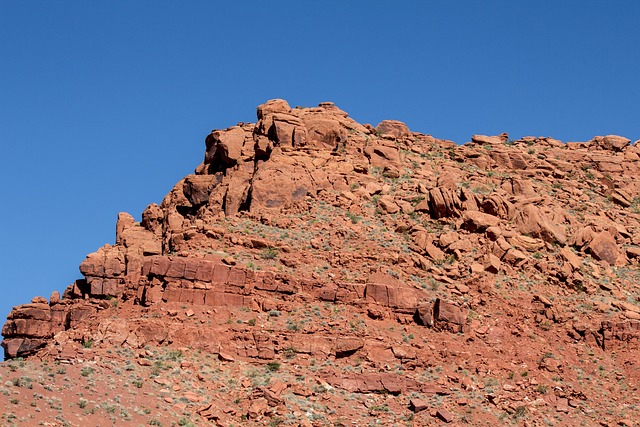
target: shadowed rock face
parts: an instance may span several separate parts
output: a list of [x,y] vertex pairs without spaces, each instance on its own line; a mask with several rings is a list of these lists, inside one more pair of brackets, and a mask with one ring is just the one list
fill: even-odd
[[[551,138],[526,137],[512,142],[505,133],[497,136],[474,135],[470,143],[460,145],[409,130],[401,121],[385,120],[376,127],[359,124],[330,102],[314,108],[292,108],[283,100],[271,100],[257,108],[258,121],[211,132],[205,139],[204,161],[170,190],[160,205],[150,204],[138,224],[129,213],[118,214],[115,245],[106,245],[89,255],[79,267],[83,277],[59,294],[13,308],[2,330],[5,357],[32,356],[73,359],[85,342],[141,348],[146,346],[183,345],[205,350],[225,361],[272,360],[295,348],[297,354],[339,360],[365,360],[371,370],[360,375],[345,372],[326,380],[333,386],[357,393],[449,392],[438,385],[426,386],[410,376],[377,372],[392,363],[413,368],[431,366],[427,354],[446,346],[446,358],[468,350],[478,373],[500,368],[504,354],[521,352],[521,360],[532,359],[562,336],[564,346],[590,345],[602,350],[635,351],[640,339],[640,181],[628,177],[640,176],[640,147],[623,137],[609,135],[586,142],[562,143]],[[312,306],[315,313],[347,313],[361,320],[342,315],[328,322],[299,316]],[[253,313],[253,324],[216,321],[240,313]],[[253,327],[260,316],[270,322],[275,333]],[[548,373],[559,368],[547,360],[539,369]],[[180,317],[181,312],[201,322],[195,327]]]

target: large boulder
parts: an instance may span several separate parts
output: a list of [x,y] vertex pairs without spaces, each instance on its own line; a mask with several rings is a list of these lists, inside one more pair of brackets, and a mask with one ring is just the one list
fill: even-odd
[[617,265],[623,262],[620,251],[613,236],[608,231],[604,231],[597,234],[590,242],[589,247],[591,254],[594,258],[608,262],[611,265]]
[[468,310],[461,309],[460,307],[452,303],[446,302],[440,299],[436,299],[433,310],[434,321],[434,325],[436,328],[440,328],[448,330],[452,332],[463,332],[467,320]]
[[376,167],[383,168],[387,166],[399,167],[401,165],[401,161],[399,149],[394,145],[388,145],[380,143],[377,143],[366,146],[363,153],[368,157],[372,167]]
[[262,120],[264,118],[269,114],[278,113],[285,113],[287,114],[291,112],[291,109],[287,101],[282,99],[272,99],[263,104],[259,105],[257,108],[257,116],[258,120]]
[[521,234],[540,238],[551,243],[557,243],[561,245],[565,244],[567,240],[566,233],[559,225],[555,224],[534,205],[530,203],[520,207],[514,221],[517,227],[517,231]]
[[591,141],[596,145],[601,148],[606,150],[617,151],[622,151],[626,146],[630,144],[631,140],[627,138],[621,136],[615,135],[609,135],[605,136],[597,136]]
[[384,120],[376,126],[376,130],[379,134],[384,136],[386,135],[398,138],[409,136],[411,136],[411,132],[405,123],[395,120]]
[[462,206],[462,202],[454,190],[439,187],[429,190],[429,197],[428,202],[430,215],[435,219],[454,216],[458,216]]
[[471,232],[481,232],[485,230],[490,227],[494,227],[500,225],[501,219],[493,215],[477,211],[465,211],[463,214],[463,228]]

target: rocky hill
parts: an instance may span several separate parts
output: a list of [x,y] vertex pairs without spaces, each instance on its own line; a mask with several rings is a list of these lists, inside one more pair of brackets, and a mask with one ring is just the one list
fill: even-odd
[[118,214],[115,244],[103,246],[79,265],[83,278],[70,285],[62,296],[39,297],[12,310],[2,331],[6,361],[0,366],[2,421],[7,425],[376,425],[635,425],[640,417],[640,145],[620,136],[597,136],[586,142],[562,142],[549,137],[473,136],[464,146],[411,131],[399,121],[384,121],[376,126],[358,124],[331,102],[312,108],[291,108],[284,100],[272,100],[257,108],[257,123],[242,123],[207,135],[204,161],[170,191],[160,205],[150,204],[137,222],[127,213]]

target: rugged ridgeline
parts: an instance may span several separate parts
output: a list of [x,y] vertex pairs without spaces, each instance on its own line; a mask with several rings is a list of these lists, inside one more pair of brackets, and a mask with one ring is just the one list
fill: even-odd
[[[473,136],[464,146],[411,131],[400,121],[384,121],[376,127],[359,124],[330,102],[314,108],[291,108],[284,100],[273,100],[257,107],[258,123],[243,123],[207,135],[204,162],[174,186],[160,205],[149,205],[138,224],[127,212],[118,214],[115,245],[106,245],[88,256],[79,268],[84,277],[48,300],[41,297],[13,309],[2,331],[6,357],[29,356],[73,362],[100,348],[124,347],[138,349],[169,345],[205,351],[226,362],[264,363],[277,360],[308,368],[319,360],[333,361],[323,369],[323,385],[354,393],[389,392],[391,396],[447,396],[459,391],[454,403],[430,414],[449,421],[468,409],[465,395],[486,387],[484,379],[526,370],[528,376],[511,377],[484,403],[516,415],[524,407],[532,411],[545,403],[562,414],[569,411],[592,417],[601,396],[580,381],[576,370],[595,350],[636,394],[640,375],[640,179],[640,145],[620,136],[594,137],[591,141],[565,143],[546,137]],[[283,401],[266,388],[259,397],[268,404],[248,415],[255,419]],[[199,411],[204,418],[218,421],[234,413],[217,413],[211,404]],[[566,383],[544,394],[539,384],[561,375]],[[430,406],[419,397],[410,400],[413,412]],[[438,379],[424,380],[425,371],[440,367]],[[477,420],[492,418],[478,409]]]

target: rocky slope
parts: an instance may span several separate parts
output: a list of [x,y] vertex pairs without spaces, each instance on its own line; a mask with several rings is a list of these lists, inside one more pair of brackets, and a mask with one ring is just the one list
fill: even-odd
[[129,423],[156,425],[436,425],[440,423],[546,425],[633,425],[640,416],[640,180],[640,143],[618,136],[594,137],[591,141],[565,143],[546,137],[473,136],[464,146],[411,131],[400,121],[384,121],[376,127],[359,124],[330,102],[314,108],[291,108],[284,100],[272,100],[257,108],[258,123],[242,123],[207,135],[204,162],[174,186],[160,205],[149,205],[138,224],[127,212],[118,214],[115,245],[105,245],[80,264],[82,279],[69,286],[62,296],[55,293],[14,308],[3,328],[5,357],[11,360],[0,366],[2,418],[15,425],[111,425]]

